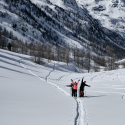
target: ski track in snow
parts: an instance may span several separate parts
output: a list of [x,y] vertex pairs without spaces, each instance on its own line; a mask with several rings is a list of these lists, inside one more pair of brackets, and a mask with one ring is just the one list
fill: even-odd
[[115,92],[111,92],[99,91],[87,91],[90,92],[94,92],[101,93],[114,94],[118,94],[123,96],[120,98],[125,99],[125,93]]
[[[76,109],[76,115],[74,123],[74,125],[89,125],[88,120],[87,112],[85,107],[85,105],[83,109],[83,104],[81,99],[77,98],[76,101],[77,106]],[[66,76],[68,75],[64,75],[62,76],[57,79],[58,81],[62,79],[61,78],[65,77]],[[53,69],[54,72],[55,67],[55,63]],[[70,73],[69,75],[71,75]],[[84,119],[84,120],[83,121],[83,119]]]
[[118,72],[117,76],[120,82],[123,83],[124,83],[120,77],[119,73]]
[[91,81],[93,81],[93,79],[99,76],[104,73],[106,72],[101,72],[103,73],[100,73],[96,75],[91,78]]
[[[87,115],[86,110],[85,106],[83,110],[83,104],[81,99],[77,98],[76,101],[77,105],[76,110],[76,115],[74,123],[74,125],[89,125],[87,120],[87,116],[86,113]],[[63,90],[63,94],[64,93],[69,96],[70,96],[70,95],[62,89],[53,83],[48,81],[47,79],[50,75],[53,71],[54,72],[56,64],[54,62],[53,70],[49,72],[49,73],[46,78],[47,82],[51,83],[52,84],[58,88],[59,89],[61,89],[61,92]],[[57,79],[58,81],[62,79],[61,78],[66,76],[68,75],[64,75],[62,76]],[[83,120],[84,117],[84,122]],[[70,73],[69,75],[71,75]],[[83,112],[84,110],[84,114]]]
[[[115,72],[111,72],[110,74],[108,73],[105,74],[105,76],[103,75],[104,78],[107,74],[108,76],[112,76],[112,80],[115,80],[115,78],[117,77],[118,80],[122,83],[124,82],[120,78],[119,74],[116,73],[116,71]],[[123,96],[120,98],[125,99],[125,93],[120,93],[120,92],[90,91],[90,92],[98,92],[98,93],[108,93],[108,94],[112,94],[115,93],[115,94],[119,94]],[[102,76],[101,75],[106,72],[102,72],[102,73],[100,73],[91,78],[91,81],[93,81],[93,79],[100,76],[102,78]],[[116,75],[116,77],[114,77],[114,75]],[[112,75],[113,75],[113,76]],[[104,87],[103,88],[104,88]],[[116,89],[116,88],[115,88]]]
[[[109,76],[112,76],[112,80],[115,80],[114,75],[113,74],[117,74],[115,72],[111,72],[110,74],[105,72],[101,72],[101,73],[97,74],[91,78],[91,81],[93,81],[95,78],[100,76],[102,78],[104,78],[107,75]],[[105,74],[105,75],[102,75],[102,74]],[[105,73],[106,73],[106,74]],[[113,76],[112,75],[113,75]]]
[[[89,125],[87,111],[85,106],[85,102],[84,100],[84,105],[83,107],[83,103],[82,99],[78,98],[74,99],[76,100],[77,107],[76,108],[76,116],[74,121],[74,125]],[[63,93],[70,97],[71,97],[71,95],[55,84],[49,81],[48,78],[53,71],[54,73],[55,67],[56,64],[54,62],[53,70],[49,72],[49,73],[45,78],[45,80],[38,76],[30,70],[24,66],[21,62],[21,60],[23,60],[22,58],[20,61],[19,59],[19,64],[24,68],[27,70],[32,74],[40,79],[40,80],[45,81],[46,81],[51,84],[56,88],[62,92]],[[57,79],[58,81],[62,79],[61,78],[66,76],[68,75],[64,75],[62,76]],[[70,119],[72,119],[73,113],[72,111],[72,114],[71,113]],[[71,120],[69,120],[68,123],[69,124]],[[72,106],[72,110],[74,109]]]
[[62,79],[64,77],[72,74],[73,73],[66,75],[64,75],[62,76],[57,79],[56,81],[58,81]]
[[54,70],[55,66],[55,64],[54,62],[53,70],[49,72],[49,74],[45,77],[47,78],[45,78],[48,83],[48,78],[50,75],[55,69]]

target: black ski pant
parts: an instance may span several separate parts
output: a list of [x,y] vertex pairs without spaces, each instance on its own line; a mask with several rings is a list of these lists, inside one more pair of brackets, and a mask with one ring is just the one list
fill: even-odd
[[72,89],[72,98],[74,95],[74,89]]
[[77,97],[77,89],[74,89],[73,96],[76,97]]

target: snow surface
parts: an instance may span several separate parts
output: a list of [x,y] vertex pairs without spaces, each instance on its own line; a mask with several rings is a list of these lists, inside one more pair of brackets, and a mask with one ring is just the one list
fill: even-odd
[[[42,125],[51,125],[49,124],[56,125],[125,125],[125,118],[124,120],[125,112],[125,69],[121,69],[112,71],[105,71],[94,73],[75,73],[75,69],[73,65],[69,64],[69,66],[63,63],[52,61],[46,65],[42,66],[34,63],[30,60],[30,56],[15,53],[0,49],[0,125],[35,125],[33,124]],[[85,87],[85,98],[79,98],[75,99],[70,96],[70,88],[65,86],[71,83],[71,79],[75,80],[73,81],[81,80],[84,75],[86,82],[92,87]]]

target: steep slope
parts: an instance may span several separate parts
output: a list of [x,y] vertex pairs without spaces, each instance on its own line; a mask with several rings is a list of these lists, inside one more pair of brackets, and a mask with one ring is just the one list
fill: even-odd
[[82,5],[88,10],[90,15],[96,19],[98,19],[101,25],[104,27],[120,34],[124,37],[125,37],[125,9],[125,1],[123,0],[107,0],[109,1],[105,0],[101,1],[93,0],[89,1],[85,0],[86,1],[78,0],[77,1],[78,3]]
[[93,52],[95,47],[96,51],[97,54],[99,50],[95,46],[99,46],[102,52],[106,51],[107,46],[113,46],[115,51],[124,54],[124,51],[119,48],[125,49],[124,48],[124,39],[118,34],[117,33],[107,29],[100,26],[99,22],[90,15],[86,8],[78,4],[77,4],[75,0],[67,0],[69,1],[63,0],[57,0],[59,1],[53,0],[26,0],[28,1],[22,0],[4,0],[6,1],[2,0],[0,2],[1,9],[0,10],[0,17],[1,21],[0,25],[8,30],[12,31],[14,35],[17,34],[16,36],[24,40],[36,42],[36,41],[45,42],[51,43],[53,45],[57,45],[64,46],[69,44],[71,47],[86,48],[86,47],[91,45],[93,48]]

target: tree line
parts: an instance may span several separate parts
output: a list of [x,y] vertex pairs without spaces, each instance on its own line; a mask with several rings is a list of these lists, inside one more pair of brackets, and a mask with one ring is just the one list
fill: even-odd
[[[0,27],[0,48],[3,49],[7,49],[8,42],[9,43],[11,43],[12,49],[10,49],[14,52],[29,55],[33,57],[34,62],[40,64],[44,62],[43,60],[44,58],[48,60],[49,63],[52,60],[63,62],[64,62],[68,65],[70,63],[74,63],[75,66],[78,67],[80,73],[81,68],[82,69],[86,69],[89,73],[92,68],[94,72],[100,71],[100,66],[105,67],[105,70],[112,70],[120,68],[118,63],[115,63],[118,59],[114,52],[113,48],[109,47],[106,50],[106,54],[100,56],[93,53],[93,47],[89,45],[85,48],[84,49],[80,49],[76,47],[71,47],[68,45],[61,46],[57,44],[54,45],[49,43],[50,42],[38,42],[40,41],[32,42],[27,42],[29,41],[24,42],[16,37],[14,36],[12,32],[8,32],[6,29],[2,29],[1,25]],[[123,62],[122,64],[124,68],[125,67],[125,63]]]
[[[33,35],[32,36],[39,41],[47,41],[51,43],[49,44],[58,44],[59,46],[63,45],[62,46],[66,44],[64,40],[60,36],[58,33],[59,32],[67,37],[72,38],[73,38],[85,47],[86,47],[88,43],[84,40],[82,39],[84,38],[89,41],[91,46],[92,46],[92,51],[98,55],[102,56],[106,54],[106,50],[109,46],[113,46],[114,51],[117,55],[117,57],[122,58],[125,56],[125,50],[120,48],[119,46],[123,46],[123,42],[120,37],[120,36],[113,32],[105,29],[103,32],[103,28],[99,25],[98,21],[92,18],[85,10],[85,8],[82,10],[83,14],[81,14],[76,9],[76,13],[71,10],[65,10],[62,8],[58,6],[55,7],[56,12],[53,10],[48,6],[44,6],[36,5],[29,0],[25,1],[26,0],[5,0],[8,5],[9,3],[9,6],[5,8],[7,9],[11,12],[16,14],[24,21],[30,25],[35,29],[37,29],[40,33],[41,34],[37,34],[37,32],[33,31]],[[27,36],[26,30],[26,26],[20,27],[19,26],[17,21],[13,25],[13,29],[21,29],[22,34],[23,32],[23,36]],[[107,39],[107,35],[113,41],[119,45],[117,45],[112,43]],[[2,17],[6,16],[6,14],[2,12]],[[30,38],[32,39],[30,40],[34,42],[34,39]],[[86,19],[84,16],[82,15],[86,15]],[[80,22],[85,22],[83,23]],[[57,32],[54,31],[59,31]],[[105,41],[103,42],[100,41]]]

